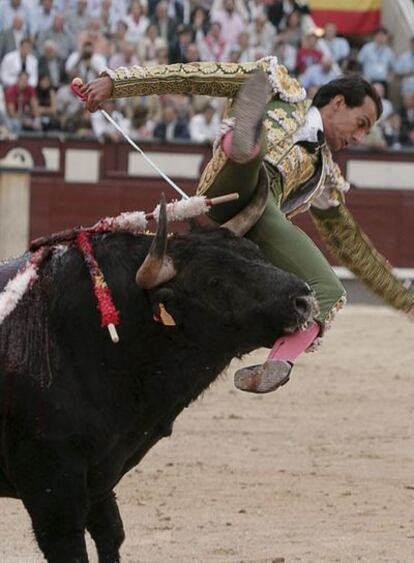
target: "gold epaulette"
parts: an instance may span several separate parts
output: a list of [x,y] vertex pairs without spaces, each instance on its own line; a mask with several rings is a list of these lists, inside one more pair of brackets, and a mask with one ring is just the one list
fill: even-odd
[[399,310],[408,311],[414,304],[414,293],[408,290],[400,280],[396,278],[392,271],[392,267],[388,260],[377,251],[369,239],[362,231],[344,204],[340,204],[339,206],[328,210],[322,210],[311,207],[311,216],[317,228],[331,252],[369,288],[390,305]]

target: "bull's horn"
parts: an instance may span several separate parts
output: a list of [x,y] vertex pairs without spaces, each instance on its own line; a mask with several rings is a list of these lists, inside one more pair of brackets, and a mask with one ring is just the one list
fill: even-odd
[[177,274],[171,259],[166,255],[167,239],[167,224],[166,203],[164,194],[162,194],[160,204],[159,216],[157,230],[156,234],[153,240],[148,254],[136,274],[136,283],[142,288],[149,289],[167,282]]
[[269,180],[267,172],[263,164],[259,173],[258,185],[256,190],[249,203],[240,212],[221,226],[228,229],[238,236],[243,236],[250,230],[263,214],[269,195]]

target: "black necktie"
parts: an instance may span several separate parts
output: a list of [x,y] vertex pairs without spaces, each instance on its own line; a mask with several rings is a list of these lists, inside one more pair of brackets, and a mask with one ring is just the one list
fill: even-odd
[[309,153],[314,154],[325,144],[325,139],[323,131],[319,130],[317,134],[317,141],[315,142],[308,141],[302,140],[304,141],[298,141],[296,144],[305,148]]

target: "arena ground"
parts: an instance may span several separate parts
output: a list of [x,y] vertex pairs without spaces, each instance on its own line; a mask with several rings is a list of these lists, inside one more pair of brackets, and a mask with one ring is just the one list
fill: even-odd
[[[178,419],[172,436],[154,448],[140,466],[126,475],[117,490],[127,538],[122,549],[123,563],[276,563],[355,563],[412,563],[414,559],[414,325],[400,315],[382,307],[348,306],[340,315],[318,353],[305,355],[297,365],[292,381],[281,390],[266,396],[247,395],[232,389],[232,368],[198,401]],[[31,534],[28,517],[18,501],[0,499],[0,560],[4,563],[36,563],[42,561]],[[267,352],[261,350],[245,360],[248,364],[261,361]]]

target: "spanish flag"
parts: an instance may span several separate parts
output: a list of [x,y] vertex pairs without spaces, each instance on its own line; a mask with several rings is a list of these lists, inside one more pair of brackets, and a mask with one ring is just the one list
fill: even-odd
[[330,22],[336,23],[339,34],[348,35],[369,34],[375,31],[380,25],[380,17],[382,4],[382,0],[308,0],[308,4],[310,9],[312,18],[319,27],[323,27],[325,23]]

